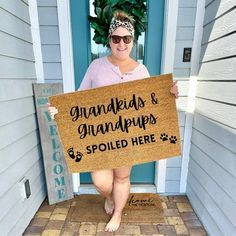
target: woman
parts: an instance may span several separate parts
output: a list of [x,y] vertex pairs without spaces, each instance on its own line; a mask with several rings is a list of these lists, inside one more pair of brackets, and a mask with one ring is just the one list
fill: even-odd
[[[121,11],[116,11],[109,27],[109,45],[112,53],[108,56],[97,59],[92,62],[89,67],[82,82],[79,90],[82,90],[115,84],[138,79],[145,78],[150,76],[147,69],[144,65],[140,64],[131,58],[130,55],[133,45],[134,33],[133,19],[128,15]],[[105,227],[105,231],[112,232],[118,229],[121,221],[122,211],[128,198],[130,190],[130,179],[131,167],[122,167],[122,168],[102,170],[98,170],[91,173],[92,179],[97,191],[105,197],[105,205],[104,207],[107,214],[111,214],[112,216],[110,220]],[[170,92],[174,94],[178,98],[178,89],[175,82]],[[54,107],[49,107],[49,111],[53,117],[59,111]]]

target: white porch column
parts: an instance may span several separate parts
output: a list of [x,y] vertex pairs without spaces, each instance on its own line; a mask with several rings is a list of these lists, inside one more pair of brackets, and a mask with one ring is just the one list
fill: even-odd
[[[162,58],[161,74],[171,73],[173,72],[174,60],[175,53],[176,33],[177,27],[178,9],[179,1],[177,0],[166,0],[165,3],[164,29],[163,33]],[[157,188],[157,192],[159,193],[163,193],[165,192],[166,180],[166,159],[156,162],[156,170],[157,172],[155,176],[155,181]]]
[[[63,83],[64,92],[70,92],[75,91],[74,65],[73,58],[73,52],[72,37],[71,28],[70,5],[70,1],[66,0],[57,0],[58,17],[59,25],[59,36],[60,40],[61,56],[62,69]],[[74,175],[73,173],[73,189],[74,193],[79,191],[80,182],[80,178],[79,174],[75,173]]]

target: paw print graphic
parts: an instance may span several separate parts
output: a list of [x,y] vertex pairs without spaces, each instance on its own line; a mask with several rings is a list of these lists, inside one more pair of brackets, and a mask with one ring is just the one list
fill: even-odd
[[75,159],[75,162],[79,162],[82,158],[83,154],[80,152],[76,151],[76,155],[75,156],[74,149],[73,147],[72,147],[68,149],[67,152],[70,158]]
[[166,133],[162,133],[160,136],[160,138],[163,142],[168,140],[168,135]]
[[177,140],[176,136],[171,136],[169,139],[170,143],[171,143],[175,144],[177,141]]

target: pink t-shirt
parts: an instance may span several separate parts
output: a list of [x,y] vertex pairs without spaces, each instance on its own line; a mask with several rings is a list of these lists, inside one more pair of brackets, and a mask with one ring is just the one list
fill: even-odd
[[118,66],[113,65],[108,59],[107,57],[103,57],[101,58],[95,59],[89,66],[81,84],[79,90],[84,90],[94,88],[111,85],[139,79],[150,77],[149,73],[146,67],[142,64],[140,64],[133,70],[124,74],[121,73]]

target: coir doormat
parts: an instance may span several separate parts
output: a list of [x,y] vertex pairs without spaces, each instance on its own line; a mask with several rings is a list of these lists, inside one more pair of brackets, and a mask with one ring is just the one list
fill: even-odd
[[[122,222],[129,223],[164,223],[163,210],[160,198],[159,198],[158,194],[133,193],[132,193],[130,195],[126,205],[123,211]],[[71,217],[71,221],[82,222],[108,222],[111,216],[106,214],[104,207],[104,203],[105,199],[100,195],[90,195],[86,194],[84,195],[80,195],[76,197],[77,204],[75,209]]]
[[[65,156],[70,173],[85,172],[101,169],[111,169],[129,166],[177,156],[181,155],[181,142],[179,134],[178,116],[176,108],[176,102],[174,96],[169,92],[173,84],[171,74],[158,76],[107,86],[81,91],[53,96],[50,97],[50,103],[57,108],[59,112],[55,117]],[[53,127],[51,133],[57,133],[56,127]]]

